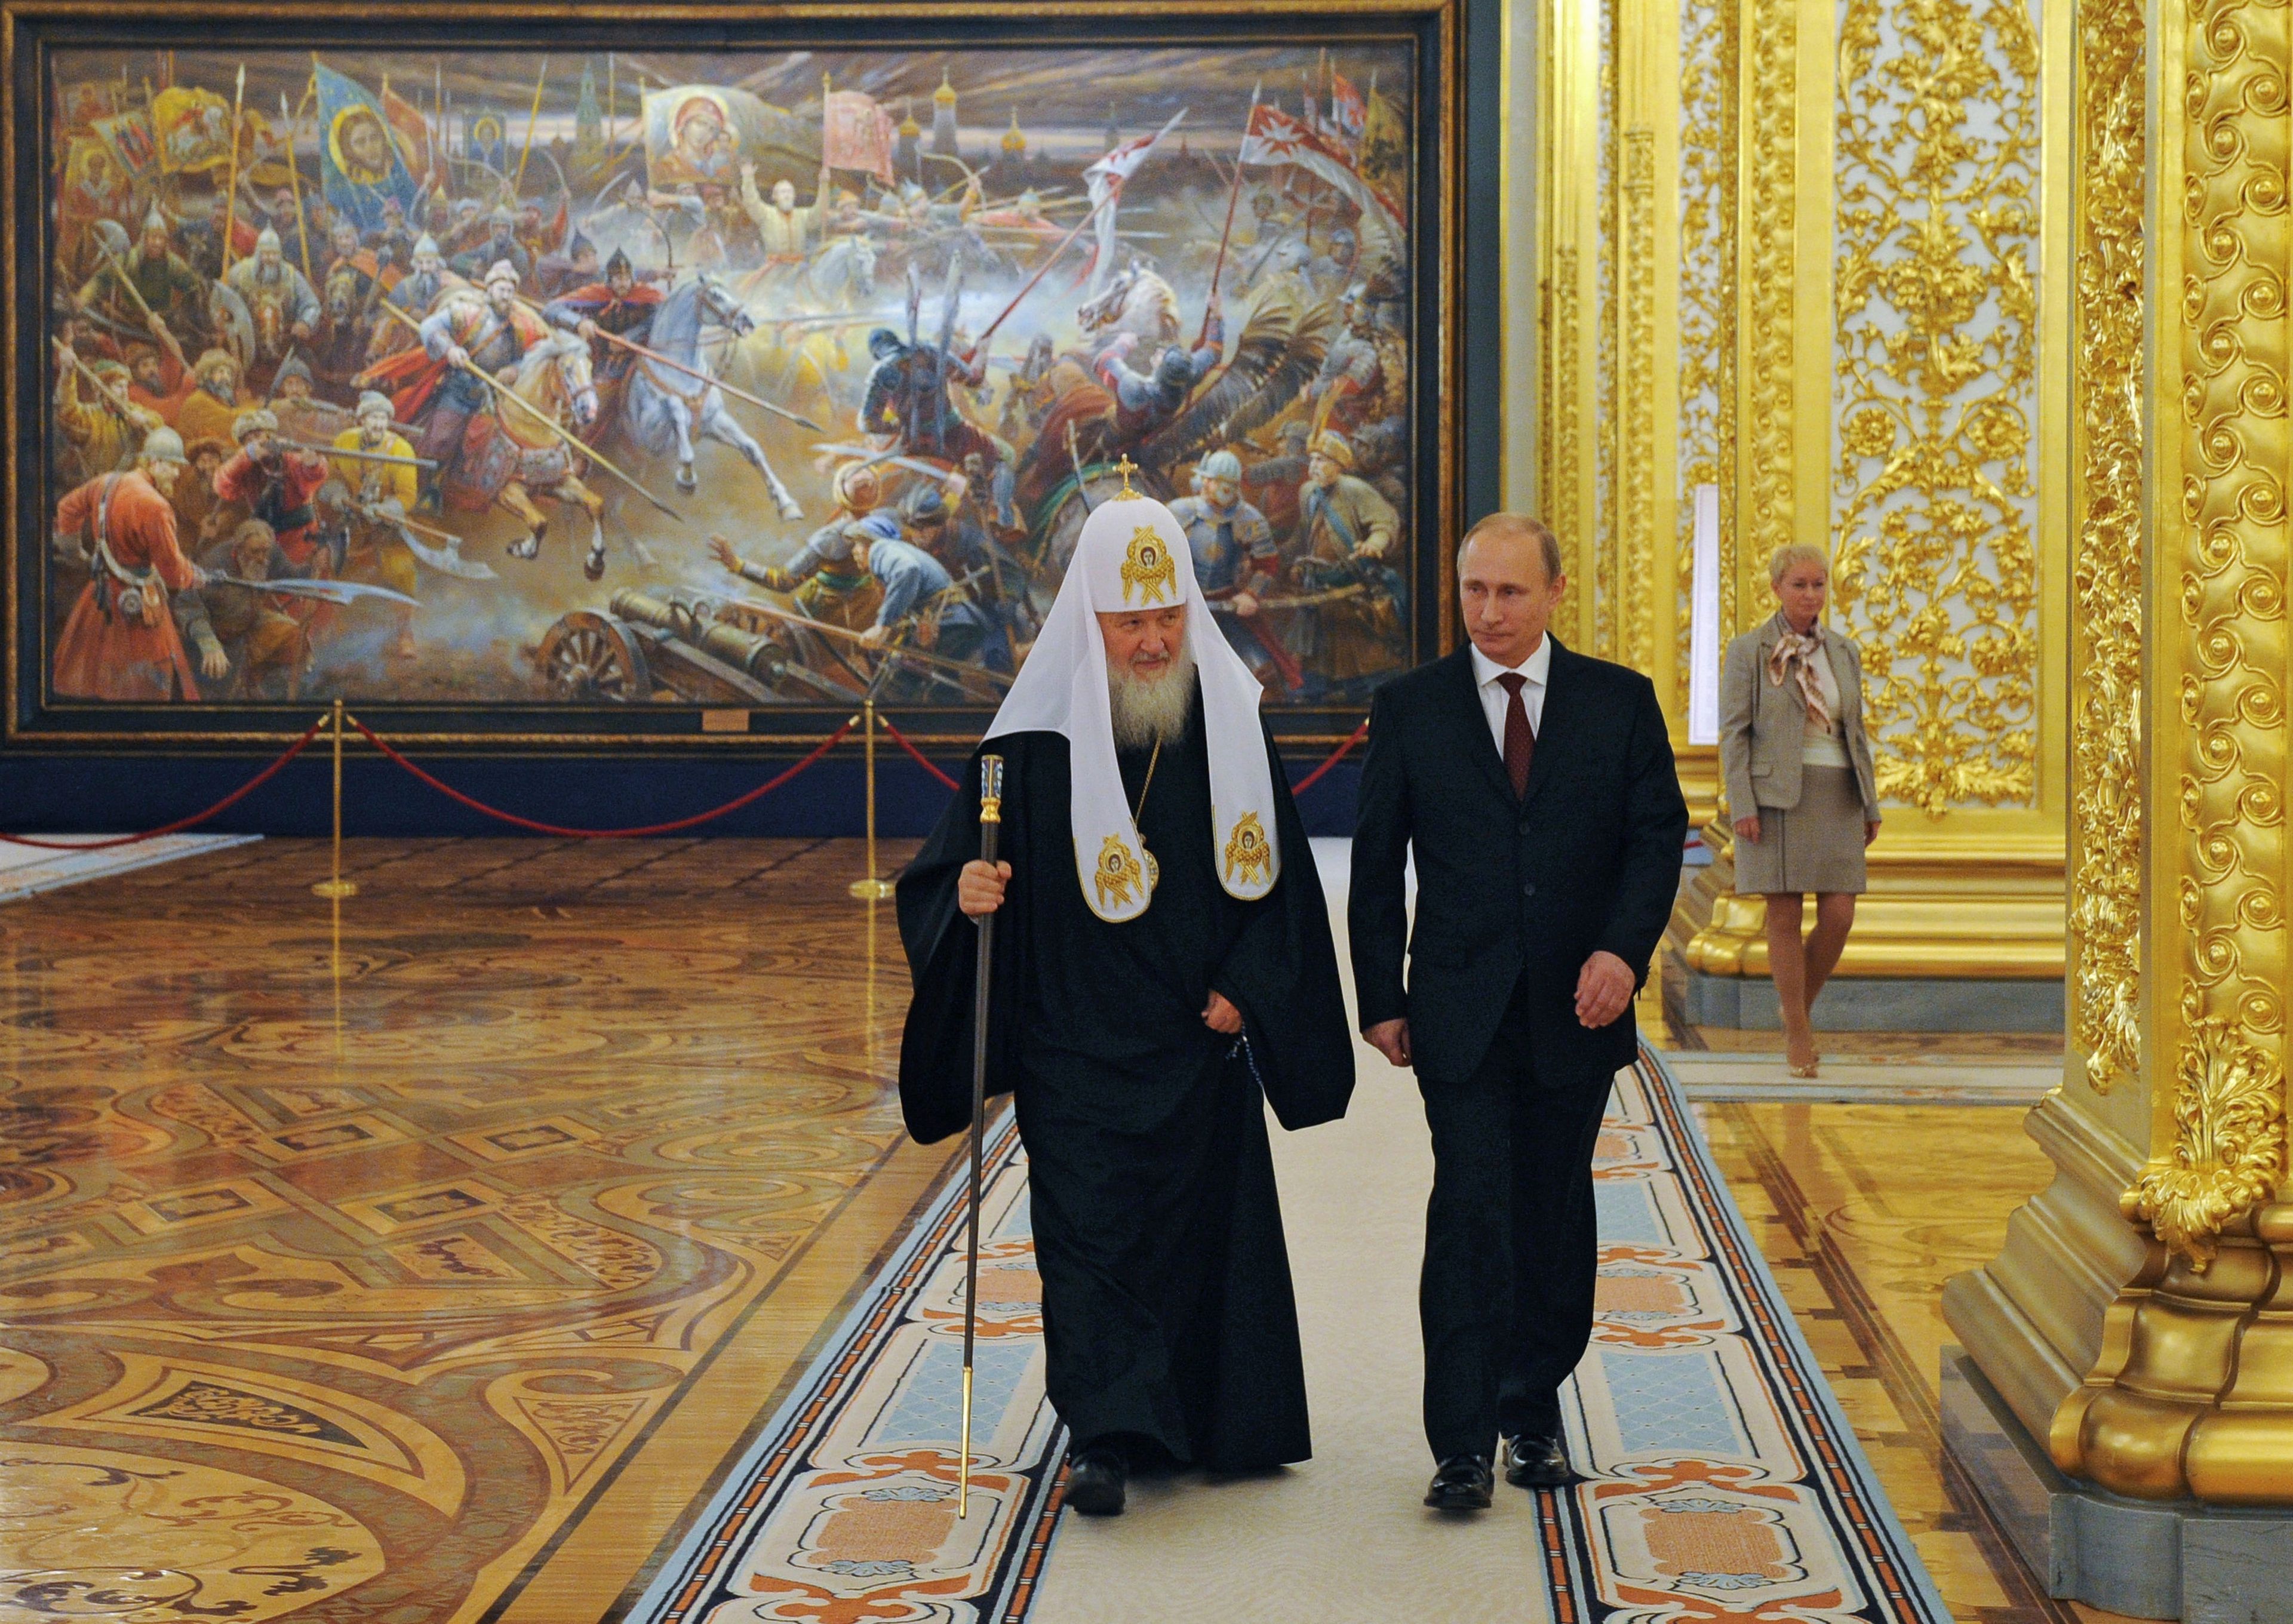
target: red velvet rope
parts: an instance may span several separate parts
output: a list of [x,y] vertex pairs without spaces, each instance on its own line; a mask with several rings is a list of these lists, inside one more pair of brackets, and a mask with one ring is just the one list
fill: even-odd
[[878,719],[894,741],[945,788],[952,791],[959,788],[958,781],[928,759],[915,745],[887,717],[879,712]]
[[272,778],[316,739],[327,719],[321,716],[276,760],[231,794],[197,814],[141,834],[88,842],[53,841],[0,834],[0,843],[58,851],[96,851],[139,844],[178,833],[221,814]]
[[[1292,788],[1293,796],[1310,788],[1366,738],[1369,723],[1365,717],[1351,735],[1330,755]],[[892,739],[936,780],[951,790],[959,788],[957,781],[926,757],[889,719],[879,713],[879,719]]]
[[382,754],[417,780],[458,804],[498,820],[527,830],[562,837],[599,839],[648,837],[677,832],[720,818],[758,800],[803,773],[821,760],[853,730],[855,723],[848,721],[822,741],[809,755],[762,785],[716,808],[684,819],[643,827],[610,829],[593,829],[565,827],[529,819],[492,807],[452,788],[408,759],[363,723],[351,717],[351,724]]
[[1365,717],[1349,738],[1329,756],[1303,779],[1292,787],[1293,797],[1311,788],[1335,767],[1341,759],[1365,739],[1369,728],[1369,722]]

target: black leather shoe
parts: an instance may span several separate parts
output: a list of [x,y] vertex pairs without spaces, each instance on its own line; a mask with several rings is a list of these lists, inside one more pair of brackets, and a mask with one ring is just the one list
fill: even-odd
[[1065,1503],[1084,1515],[1108,1516],[1122,1515],[1125,1505],[1128,1471],[1126,1459],[1117,1449],[1099,1444],[1077,1452],[1071,1459]]
[[1576,1479],[1562,1438],[1557,1434],[1524,1434],[1503,1442],[1500,1460],[1508,1483],[1528,1489],[1564,1487]]
[[1473,1511],[1490,1507],[1494,1480],[1490,1463],[1487,1457],[1476,1455],[1456,1455],[1441,1461],[1423,1501],[1427,1507],[1451,1511]]

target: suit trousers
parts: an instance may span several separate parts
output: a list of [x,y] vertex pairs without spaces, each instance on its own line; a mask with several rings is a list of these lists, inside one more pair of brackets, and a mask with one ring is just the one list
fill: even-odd
[[1419,1299],[1425,1354],[1424,1426],[1436,1461],[1459,1454],[1493,1455],[1497,1435],[1559,1434],[1559,1390],[1589,1345],[1594,1310],[1596,1225],[1591,1162],[1612,1083],[1610,1074],[1540,1078],[1532,1067],[1528,1010],[1517,986],[1487,1054],[1466,1079],[1420,1079],[1436,1163]]

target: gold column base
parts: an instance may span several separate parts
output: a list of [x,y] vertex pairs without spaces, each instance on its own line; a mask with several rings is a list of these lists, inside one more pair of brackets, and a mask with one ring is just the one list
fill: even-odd
[[358,894],[359,888],[357,883],[349,879],[332,878],[312,884],[311,888],[313,894],[324,898],[339,900]]
[[1941,1300],[1944,1321],[2032,1439],[2046,1439],[2058,1410],[2101,1355],[2106,1315],[2125,1281],[2140,1275],[2158,1249],[2146,1231],[2126,1221],[2118,1203],[2141,1166],[2137,1151],[2094,1112],[2094,1096],[2076,1084],[2051,1091],[2027,1116],[2024,1130],[2056,1166],[2054,1182],[2012,1215],[2002,1250],[1990,1263],[1948,1280]]
[[2293,1205],[2273,1204],[2232,1224],[2205,1272],[2153,1243],[2144,1269],[2120,1290],[2106,1313],[2101,1359],[2054,1415],[2047,1442],[2061,1469],[2131,1498],[2255,1507],[2293,1505]]
[[1716,820],[1723,788],[1717,746],[1684,744],[1674,741],[1673,749],[1676,773],[1688,807],[1690,830],[1702,830]]
[[857,899],[874,901],[888,900],[895,894],[895,882],[879,878],[864,878],[852,882],[848,887],[849,894]]
[[[1836,973],[1841,977],[2060,980],[2064,973],[2064,845],[2061,833],[1971,836],[1892,827],[1920,818],[1916,812],[1899,811],[1868,852],[1869,891],[1860,899],[1854,927]],[[1710,919],[1689,943],[1684,957],[1688,969],[1713,976],[1763,977],[1769,974],[1763,898],[1735,896],[1731,889],[1715,897]]]

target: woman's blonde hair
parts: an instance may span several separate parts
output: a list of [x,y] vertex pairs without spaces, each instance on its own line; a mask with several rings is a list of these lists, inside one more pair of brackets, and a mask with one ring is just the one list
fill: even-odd
[[1822,548],[1809,543],[1793,542],[1778,546],[1771,554],[1769,562],[1769,572],[1771,587],[1778,586],[1784,576],[1794,565],[1810,563],[1819,567],[1827,578],[1830,571],[1829,559]]

